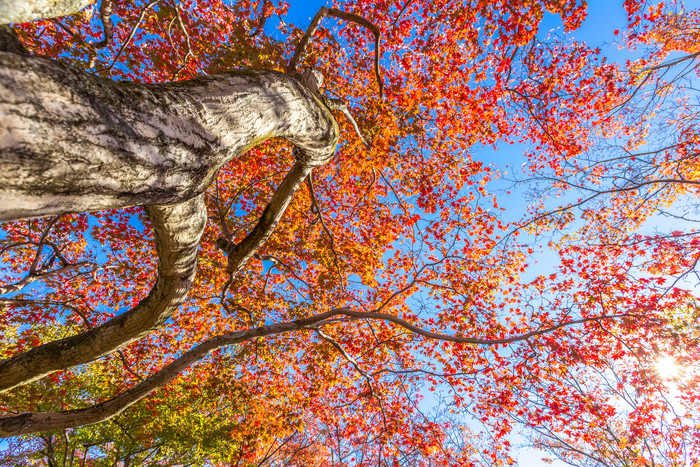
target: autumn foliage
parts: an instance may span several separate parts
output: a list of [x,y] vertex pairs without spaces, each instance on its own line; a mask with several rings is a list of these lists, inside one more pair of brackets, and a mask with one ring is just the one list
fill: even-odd
[[[205,195],[209,219],[199,250],[196,279],[186,301],[166,323],[146,337],[92,363],[67,369],[0,395],[4,414],[66,410],[93,405],[120,394],[211,336],[310,317],[335,309],[391,315],[437,336],[421,335],[391,320],[339,315],[304,330],[261,337],[218,349],[121,414],[102,424],[9,439],[0,466],[67,458],[75,465],[162,462],[223,465],[507,465],[516,462],[518,433],[540,448],[575,465],[698,465],[700,439],[698,435],[700,307],[695,297],[700,241],[696,228],[700,175],[697,95],[700,13],[671,2],[624,1],[628,19],[615,34],[630,59],[624,64],[574,36],[586,16],[586,2],[541,0],[381,1],[350,0],[333,6],[368,19],[381,30],[381,75],[385,88],[381,99],[374,69],[374,37],[359,25],[325,18],[301,63],[324,74],[323,94],[346,101],[367,146],[343,114],[336,112],[343,137],[334,158],[307,178],[271,237],[233,278],[216,240],[239,241],[254,225],[295,158],[291,146],[281,141],[265,141],[223,167]],[[141,207],[4,223],[0,237],[0,287],[1,359],[96,326],[133,306],[150,291],[158,262],[149,221]],[[279,22],[289,7],[282,2],[163,1],[113,3],[114,39],[106,48],[94,47],[105,36],[97,5],[73,15],[14,26],[31,51],[115,80],[169,83],[248,67],[284,71],[305,27]],[[483,161],[485,151],[523,148],[519,161]],[[681,372],[665,379],[656,364],[670,356]],[[542,29],[555,18],[564,25],[556,34]],[[450,342],[446,335],[480,339],[480,343]],[[527,194],[528,208],[518,211],[517,193]]]

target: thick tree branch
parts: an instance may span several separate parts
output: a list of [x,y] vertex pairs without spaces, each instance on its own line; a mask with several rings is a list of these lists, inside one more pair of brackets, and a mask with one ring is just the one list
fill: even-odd
[[0,391],[5,391],[30,382],[58,370],[89,362],[128,344],[142,337],[165,321],[186,297],[195,274],[197,249],[206,221],[206,211],[202,194],[194,199],[175,205],[149,207],[147,211],[154,227],[156,246],[159,259],[158,277],[152,291],[136,307],[99,326],[77,335],[42,345],[0,362]]
[[203,358],[213,351],[222,347],[241,343],[257,338],[316,328],[328,320],[338,316],[343,316],[355,319],[369,319],[391,322],[425,338],[458,343],[481,345],[495,345],[522,341],[566,327],[578,324],[630,316],[628,315],[610,315],[593,317],[565,322],[519,335],[498,339],[485,339],[446,335],[425,330],[391,314],[372,312],[359,312],[344,307],[331,310],[314,316],[293,321],[267,325],[243,331],[237,331],[213,337],[193,348],[154,374],[128,390],[109,400],[86,408],[58,412],[28,413],[0,417],[0,437],[16,436],[46,431],[58,430],[102,422],[120,413],[149,394],[172,380],[182,371]]
[[136,340],[164,321],[187,295],[195,269],[197,244],[207,217],[201,196],[222,164],[271,137],[282,137],[296,146],[297,161],[278,188],[255,228],[229,255],[232,272],[238,271],[269,237],[297,188],[312,169],[328,161],[334,153],[340,130],[330,111],[297,77],[270,71],[248,71],[161,85],[114,83],[44,58],[0,52],[0,164],[0,220],[145,205],[154,225],[160,272],[152,292],[133,309],[104,324],[79,335],[37,347],[0,363],[0,390],[7,390],[58,370],[90,361]]
[[295,77],[272,71],[246,71],[159,85],[112,82],[44,58],[7,53],[0,53],[0,156],[0,221],[65,213],[182,202],[202,192],[211,184],[219,167],[257,144],[274,137],[285,139],[298,147],[302,162],[293,171],[325,161],[334,153],[338,138],[338,125],[328,108]]

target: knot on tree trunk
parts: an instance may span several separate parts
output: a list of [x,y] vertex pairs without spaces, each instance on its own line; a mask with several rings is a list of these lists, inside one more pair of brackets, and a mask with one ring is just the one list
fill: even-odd
[[300,76],[300,81],[308,88],[313,92],[319,96],[321,95],[320,89],[323,84],[324,80],[323,74],[318,70],[310,68],[304,71]]

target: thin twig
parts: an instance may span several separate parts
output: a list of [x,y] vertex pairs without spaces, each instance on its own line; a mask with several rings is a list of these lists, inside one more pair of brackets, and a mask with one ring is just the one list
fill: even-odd
[[76,33],[66,26],[57,18],[52,18],[50,21],[57,26],[77,42],[87,45],[88,47],[92,44],[87,43],[80,34]]
[[116,63],[119,57],[126,47],[134,37],[136,31],[140,25],[144,18],[147,11],[161,0],[153,0],[148,3],[142,7],[139,17],[135,25],[133,26],[127,39],[122,45],[112,61],[108,66],[100,71],[107,71],[111,70]]
[[195,62],[197,68],[201,70],[201,67],[198,60],[196,56],[192,51],[191,42],[190,36],[186,28],[179,9],[177,5],[178,4],[174,4],[174,8],[176,12],[176,16],[180,27],[186,40],[187,52],[182,60],[183,60],[183,64],[173,77],[172,80],[176,80],[180,73],[186,68],[187,64],[187,60],[191,57]]
[[18,291],[26,287],[32,283],[38,280],[47,278],[62,274],[63,273],[71,271],[85,265],[90,265],[94,269],[98,267],[95,264],[87,261],[83,261],[78,263],[67,265],[55,270],[36,274],[30,274],[25,277],[16,283],[0,286],[0,295]]
[[339,264],[339,256],[335,249],[335,244],[333,236],[326,225],[314,191],[312,173],[309,173],[309,175],[307,178],[307,182],[309,189],[313,208],[316,210],[320,223],[324,231],[328,237],[330,241],[330,248],[334,256],[334,261],[339,278],[340,280],[342,277],[341,270]]
[[316,332],[320,337],[328,342],[341,353],[341,354],[355,369],[359,373],[365,378],[368,388],[369,397],[375,398],[378,402],[380,408],[385,429],[387,429],[386,418],[386,414],[383,406],[383,402],[379,394],[375,390],[370,376],[361,368],[356,360],[350,355],[347,352],[342,346],[342,345],[319,329],[315,329]]

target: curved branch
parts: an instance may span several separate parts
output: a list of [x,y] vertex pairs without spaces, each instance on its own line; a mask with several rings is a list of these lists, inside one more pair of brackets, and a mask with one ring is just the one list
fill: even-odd
[[87,408],[56,412],[28,413],[0,417],[0,437],[6,437],[74,427],[98,423],[113,417],[172,380],[181,372],[213,351],[222,347],[237,344],[257,338],[303,330],[323,325],[325,321],[337,316],[345,316],[357,319],[371,319],[391,322],[426,338],[451,342],[484,345],[495,345],[520,341],[551,332],[561,328],[583,323],[629,316],[625,314],[600,316],[570,321],[516,336],[499,339],[485,339],[446,335],[424,330],[404,320],[385,313],[367,312],[358,312],[344,307],[331,310],[314,316],[293,321],[267,325],[243,331],[238,331],[216,336],[196,346],[154,374],[128,390],[109,400]]
[[297,77],[273,71],[241,71],[167,84],[148,85],[107,80],[42,57],[0,52],[0,173],[0,221],[65,213],[175,203],[187,200],[206,190],[223,164],[268,139],[281,137],[296,146],[309,164],[322,163],[334,154],[339,134],[338,125],[331,112]]
[[206,210],[202,194],[191,200],[174,205],[149,207],[147,211],[154,228],[156,248],[159,260],[158,276],[152,291],[132,309],[86,332],[42,345],[0,362],[0,392],[31,382],[58,370],[89,362],[124,346],[144,336],[153,329],[163,323],[184,300],[191,286],[195,274],[197,248],[206,223]]
[[295,72],[300,60],[308,45],[313,35],[317,29],[322,19],[327,16],[331,16],[360,25],[368,29],[375,37],[374,70],[379,89],[380,98],[383,98],[383,94],[384,86],[379,67],[380,48],[381,30],[371,22],[361,16],[334,8],[330,8],[323,6],[319,10],[307,29],[295,50],[288,67],[290,73]]

